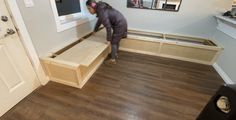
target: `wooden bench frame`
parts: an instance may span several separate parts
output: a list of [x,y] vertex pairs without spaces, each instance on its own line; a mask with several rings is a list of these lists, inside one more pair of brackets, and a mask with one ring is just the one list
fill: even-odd
[[129,30],[129,33],[128,38],[122,40],[120,44],[120,49],[126,51],[145,54],[164,57],[176,59],[186,61],[198,63],[202,64],[213,65],[223,49],[215,44],[215,43],[208,39],[193,37],[177,35],[160,33],[155,32],[151,32],[136,30]]
[[[192,37],[160,33],[143,31],[133,30],[129,30],[129,33],[132,33],[136,35],[128,35],[128,38],[122,40],[120,44],[120,49],[126,51],[145,54],[159,56],[164,57],[193,62],[204,64],[211,65],[215,62],[220,53],[222,48],[217,46],[216,44],[209,40],[201,38]],[[91,34],[88,35],[58,51],[52,54],[52,56],[42,57],[41,60],[45,71],[50,80],[78,88],[82,88],[89,79],[97,69],[103,62],[107,56],[110,52],[110,46],[108,46],[94,57],[93,60],[88,63],[80,64],[80,63],[68,61],[64,60],[56,59],[60,54],[62,54],[68,50],[72,49],[73,47],[81,45],[83,41],[90,38]],[[105,31],[103,30],[104,37],[102,41],[105,42],[106,38],[105,37]],[[182,38],[182,42],[177,40]],[[176,41],[172,39],[177,39]]]
[[[57,82],[78,88],[82,88],[89,79],[98,68],[103,62],[109,53],[110,51],[110,46],[106,44],[105,43],[105,35],[104,33],[104,38],[99,40],[99,42],[95,40],[94,41],[83,38],[76,42],[76,44],[72,44],[63,48],[57,52],[53,54],[51,55],[53,56],[42,57],[41,60],[42,63],[47,76],[48,76],[51,81]],[[95,57],[91,57],[90,56],[91,60],[83,62],[77,62],[69,60],[58,59],[57,57],[61,57],[59,56],[62,55],[67,52],[67,56],[68,56],[68,52],[70,52],[70,50],[75,49],[79,46],[86,42],[90,43],[103,45],[102,51],[97,52],[94,56]],[[72,56],[77,53],[73,52],[75,53],[72,53]],[[79,51],[78,49],[78,52],[85,52],[83,51]],[[87,48],[83,49],[86,50],[86,49]]]

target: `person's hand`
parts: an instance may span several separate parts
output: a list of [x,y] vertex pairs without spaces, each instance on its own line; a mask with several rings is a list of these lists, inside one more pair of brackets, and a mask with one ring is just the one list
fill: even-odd
[[97,32],[92,32],[91,35],[95,35],[96,33]]
[[109,45],[110,45],[110,41],[106,41],[106,44]]

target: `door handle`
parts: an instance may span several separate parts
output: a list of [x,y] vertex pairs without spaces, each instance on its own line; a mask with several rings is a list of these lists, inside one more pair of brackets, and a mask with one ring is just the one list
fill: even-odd
[[5,35],[11,35],[15,34],[15,31],[13,29],[9,28],[7,30],[7,34]]
[[0,39],[2,39],[10,35],[12,35],[16,33],[13,29],[9,28],[6,30],[6,34],[5,34],[2,36],[0,36]]

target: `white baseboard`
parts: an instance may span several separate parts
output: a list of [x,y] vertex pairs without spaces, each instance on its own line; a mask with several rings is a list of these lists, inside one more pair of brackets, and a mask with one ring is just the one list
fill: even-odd
[[231,79],[223,70],[216,62],[213,66],[215,69],[219,74],[225,82],[227,84],[235,84]]

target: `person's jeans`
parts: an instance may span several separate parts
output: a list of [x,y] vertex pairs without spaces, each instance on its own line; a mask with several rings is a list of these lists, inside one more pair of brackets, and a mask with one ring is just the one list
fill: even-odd
[[111,45],[112,49],[111,54],[111,59],[115,59],[118,54],[117,53],[119,48],[119,44],[113,44]]

